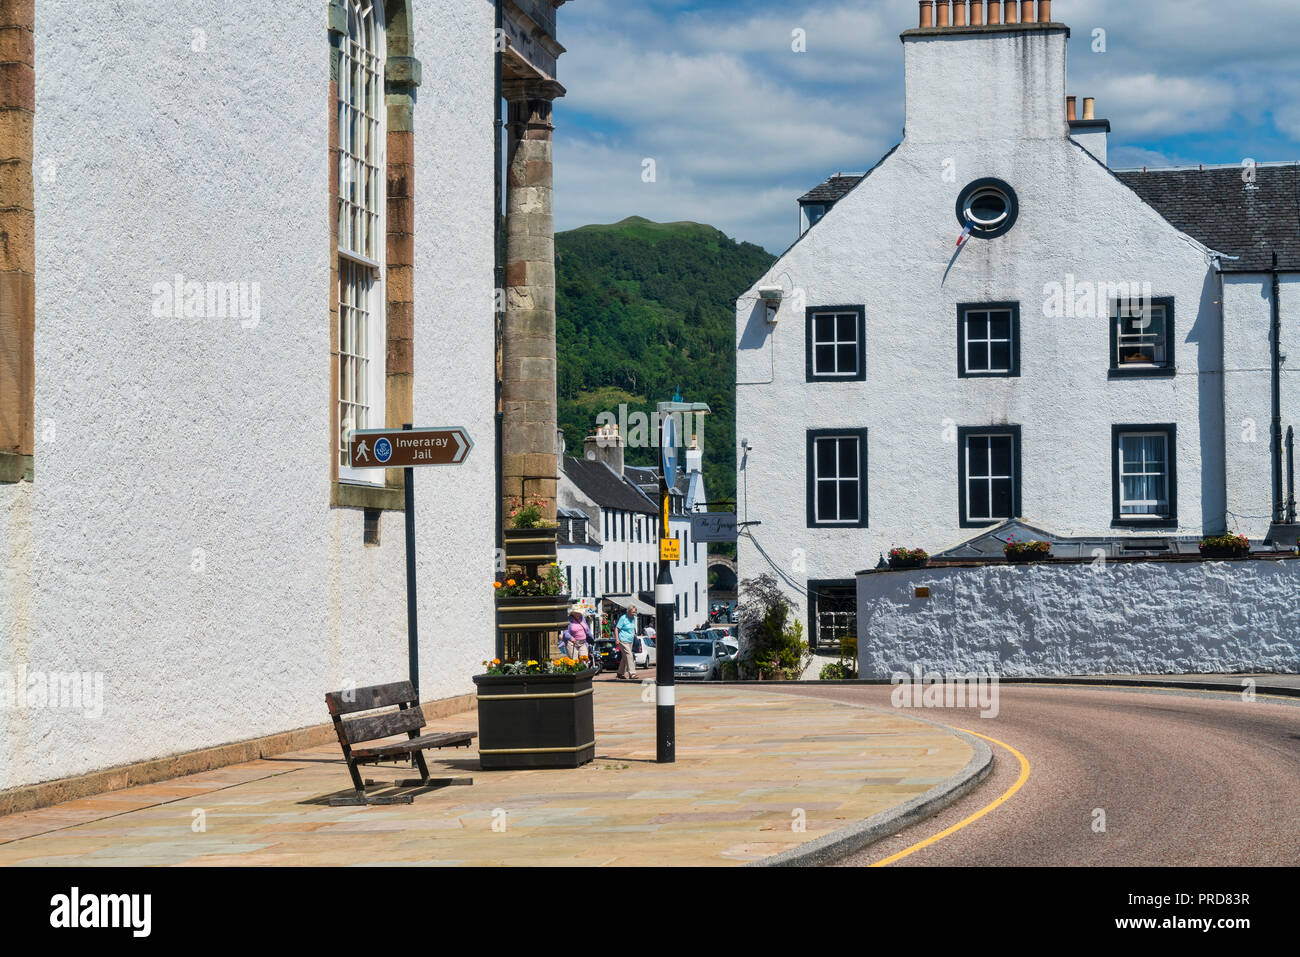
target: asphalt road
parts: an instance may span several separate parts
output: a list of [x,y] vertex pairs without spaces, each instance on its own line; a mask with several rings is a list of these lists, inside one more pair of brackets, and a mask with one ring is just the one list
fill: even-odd
[[[976,790],[933,817],[844,859],[840,866],[868,866],[896,857],[889,866],[1108,865],[1169,866],[1296,865],[1300,860],[1300,699],[1282,700],[1260,696],[1248,704],[1237,694],[1195,691],[1001,685],[998,716],[984,719],[973,709],[907,709],[910,713],[994,739],[995,770]],[[789,686],[782,690],[891,709],[889,686]],[[1020,787],[981,817],[924,847],[915,847],[991,805],[1015,786],[1024,766],[1004,745],[1016,749],[1028,763],[1028,773]]]

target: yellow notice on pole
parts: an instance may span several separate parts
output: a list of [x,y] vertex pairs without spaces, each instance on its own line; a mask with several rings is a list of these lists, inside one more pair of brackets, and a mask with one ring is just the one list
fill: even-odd
[[681,542],[676,539],[660,539],[660,561],[680,561],[680,550]]

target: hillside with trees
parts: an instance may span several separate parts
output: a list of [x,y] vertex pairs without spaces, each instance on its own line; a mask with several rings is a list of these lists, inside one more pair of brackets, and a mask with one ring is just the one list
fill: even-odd
[[[626,403],[629,410],[652,414],[657,401],[669,400],[678,389],[686,402],[707,401],[713,413],[705,418],[704,465],[709,498],[716,500],[735,498],[735,299],[769,267],[775,257],[752,243],[736,243],[714,227],[693,223],[659,224],[636,216],[612,225],[594,225],[556,234],[558,391],[559,419],[570,454],[581,455],[583,438],[595,428],[597,415]],[[654,449],[628,449],[627,464],[654,466]]]

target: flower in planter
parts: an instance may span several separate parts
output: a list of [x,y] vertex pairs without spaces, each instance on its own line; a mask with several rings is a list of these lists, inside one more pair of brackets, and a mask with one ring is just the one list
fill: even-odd
[[504,586],[495,589],[498,597],[518,597],[522,596],[535,597],[543,596],[547,597],[565,594],[568,586],[567,580],[556,563],[546,567],[545,574],[537,578],[524,578],[522,572],[517,572],[518,577],[511,577],[507,579]]
[[1200,540],[1199,549],[1202,554],[1224,554],[1245,555],[1250,553],[1250,543],[1248,537],[1230,533],[1218,536],[1209,536]]
[[509,515],[512,527],[517,529],[552,528],[558,528],[558,523],[544,519],[542,510],[547,504],[546,500],[538,498],[528,499],[517,497],[509,500]]
[[920,567],[928,563],[930,557],[926,550],[891,547],[888,560],[891,567],[897,568],[902,567]]
[[590,666],[586,658],[578,659],[562,657],[542,662],[531,659],[525,661],[503,662],[498,658],[487,664],[486,674],[493,676],[517,676],[563,674],[580,674],[588,671]]
[[1037,560],[1051,557],[1051,550],[1052,546],[1050,542],[1040,541],[1019,542],[1008,540],[1004,548],[1004,554],[1008,560]]

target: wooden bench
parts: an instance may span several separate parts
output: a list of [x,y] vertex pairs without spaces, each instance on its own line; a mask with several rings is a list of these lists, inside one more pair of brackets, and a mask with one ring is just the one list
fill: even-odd
[[[427,724],[410,680],[327,693],[326,701],[355,790],[355,795],[331,798],[330,804],[337,806],[350,805],[412,803],[413,795],[366,795],[366,788],[376,783],[362,779],[359,769],[360,765],[411,757],[421,777],[392,783],[398,787],[438,787],[456,784],[472,784],[469,778],[430,778],[423,751],[436,748],[468,746],[478,734],[472,731],[441,732],[421,735],[420,731]],[[367,745],[403,733],[407,734],[409,740],[390,743]],[[363,712],[380,712],[346,718]],[[381,710],[395,706],[397,710]]]

